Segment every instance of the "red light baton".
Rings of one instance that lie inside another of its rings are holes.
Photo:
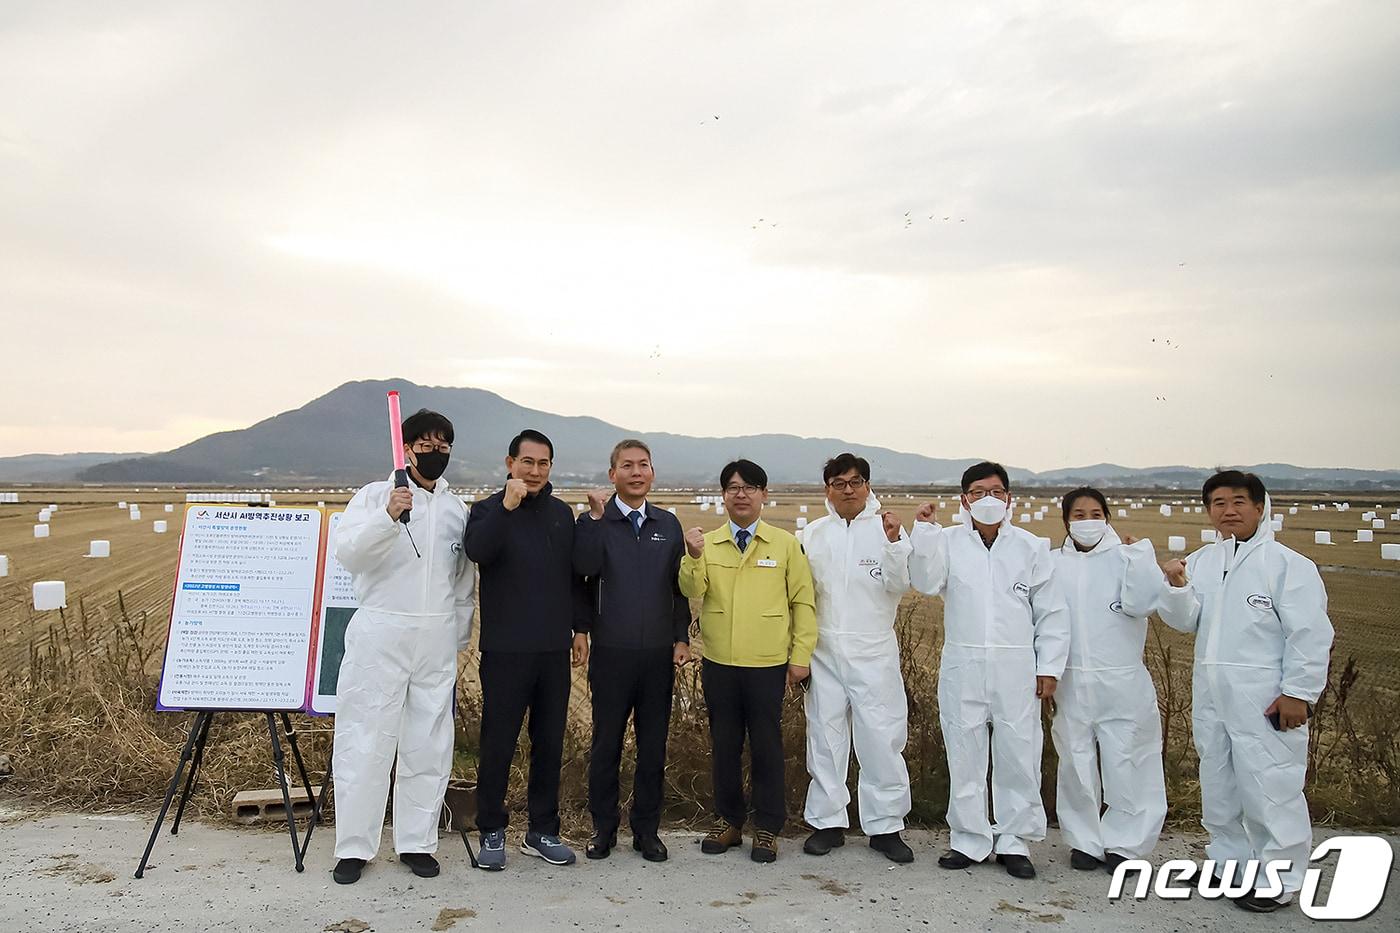
[[[399,488],[409,488],[409,480],[406,469],[404,447],[402,437],[402,424],[399,395],[398,391],[389,391],[387,395],[394,471],[394,487]],[[410,520],[410,509],[405,509],[398,520],[406,526]]]

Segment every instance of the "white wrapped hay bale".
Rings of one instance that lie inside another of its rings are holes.
[[[1332,545],[1332,539],[1331,532],[1327,531],[1315,531],[1314,543],[1320,545]]]
[[[48,611],[66,608],[66,584],[62,581],[41,581],[33,584],[32,597],[35,611]]]
[[[157,534],[163,534],[167,533],[168,527],[167,522],[163,520],[158,520],[153,522],[153,532]]]
[[[1374,540],[1374,532],[1370,529],[1362,529],[1357,531],[1357,536],[1354,543],[1372,543]]]
[[[98,539],[90,541],[88,554],[86,556],[90,558],[106,558],[110,557],[110,541]]]
[[[33,529],[33,535],[35,539],[48,538],[50,535],[50,527],[46,524],[36,524]]]
[[[1380,547],[1382,560],[1391,560],[1400,561],[1400,543],[1383,543]],[[0,572],[0,577],[4,574]]]
[[[1200,541],[1203,543],[1214,543],[1216,540],[1216,531],[1213,529],[1202,529],[1200,532]]]
[[[1186,547],[1186,538],[1183,536],[1177,536],[1173,535],[1168,537],[1168,550],[1177,553],[1185,551]]]
[[[1171,517],[1173,513],[1173,510],[1171,505],[1164,504],[1159,507],[1159,513],[1164,517]]]

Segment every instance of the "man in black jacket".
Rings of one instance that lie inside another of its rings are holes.
[[[606,859],[615,843],[619,819],[619,767],[628,717],[633,716],[637,753],[630,821],[634,848],[650,861],[665,861],[669,855],[658,834],[674,668],[689,662],[689,602],[679,591],[678,571],[684,546],[681,525],[672,513],[645,502],[655,477],[648,446],[638,439],[619,442],[611,453],[609,475],[616,491],[596,490],[588,494],[590,511],[579,517],[575,536],[574,569],[586,577],[594,600],[589,671],[592,700],[593,732],[589,771],[589,798],[595,832],[585,854],[591,859]]]
[[[529,714],[530,761],[528,795],[529,826],[521,851],[558,865],[573,864],[576,855],[559,839],[559,781],[570,688],[571,642],[575,666],[586,662],[587,638],[573,639],[573,632],[587,629],[587,603],[582,580],[573,572],[574,526],[572,509],[551,494],[552,442],[538,431],[525,430],[513,439],[505,462],[510,476],[503,491],[473,505],[465,534],[465,551],[480,568],[480,676],[483,701],[478,770],[477,821],[481,836],[480,868],[499,871],[505,867],[506,794],[510,768],[525,715]]]

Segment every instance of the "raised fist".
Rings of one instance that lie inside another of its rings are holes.
[[[899,518],[892,512],[888,511],[882,513],[883,528],[890,542],[896,542],[900,539],[901,525]]]
[[[932,502],[927,502],[918,508],[915,518],[916,522],[926,522],[931,523],[935,521],[936,511],[936,505]]]
[[[602,519],[606,502],[611,494],[611,490],[599,488],[587,491],[587,499],[591,516],[595,519]]]
[[[508,511],[516,509],[528,494],[528,487],[523,480],[512,478],[507,481],[504,492],[503,507]]]
[[[686,531],[684,537],[687,553],[693,558],[698,558],[702,556],[705,545],[704,530],[698,526],[693,527]]]

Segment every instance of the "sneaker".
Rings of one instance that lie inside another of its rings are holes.
[[[901,864],[911,863],[914,859],[913,853],[909,846],[903,840],[899,832],[877,834],[870,837],[868,846],[883,854],[893,862]]]
[[[1083,871],[1096,870],[1102,867],[1101,860],[1089,853],[1078,849],[1072,849],[1071,853],[1070,864],[1073,869]]]
[[[703,839],[701,845],[702,852],[706,854],[721,854],[742,843],[742,828],[729,823],[725,819],[720,819],[712,830]]]
[[[335,882],[339,884],[353,884],[359,880],[362,870],[366,863],[365,859],[351,858],[343,858],[337,862],[333,874]]]
[[[426,878],[437,877],[441,871],[438,861],[430,854],[424,853],[400,853],[398,857],[400,862],[409,867],[416,876]]]
[[[478,858],[478,867],[483,870],[492,871],[501,871],[506,867],[505,836],[504,828],[480,833],[480,850]]]
[[[845,836],[844,830],[840,827],[830,827],[816,830],[804,842],[803,851],[809,855],[820,856],[827,855],[833,848],[844,846]]]
[[[777,849],[776,834],[765,830],[757,830],[754,837],[750,853],[752,861],[762,863],[771,863],[777,860]]]
[[[521,850],[524,854],[540,858],[554,865],[566,865],[573,864],[576,860],[575,853],[556,836],[529,831],[521,845]]]

